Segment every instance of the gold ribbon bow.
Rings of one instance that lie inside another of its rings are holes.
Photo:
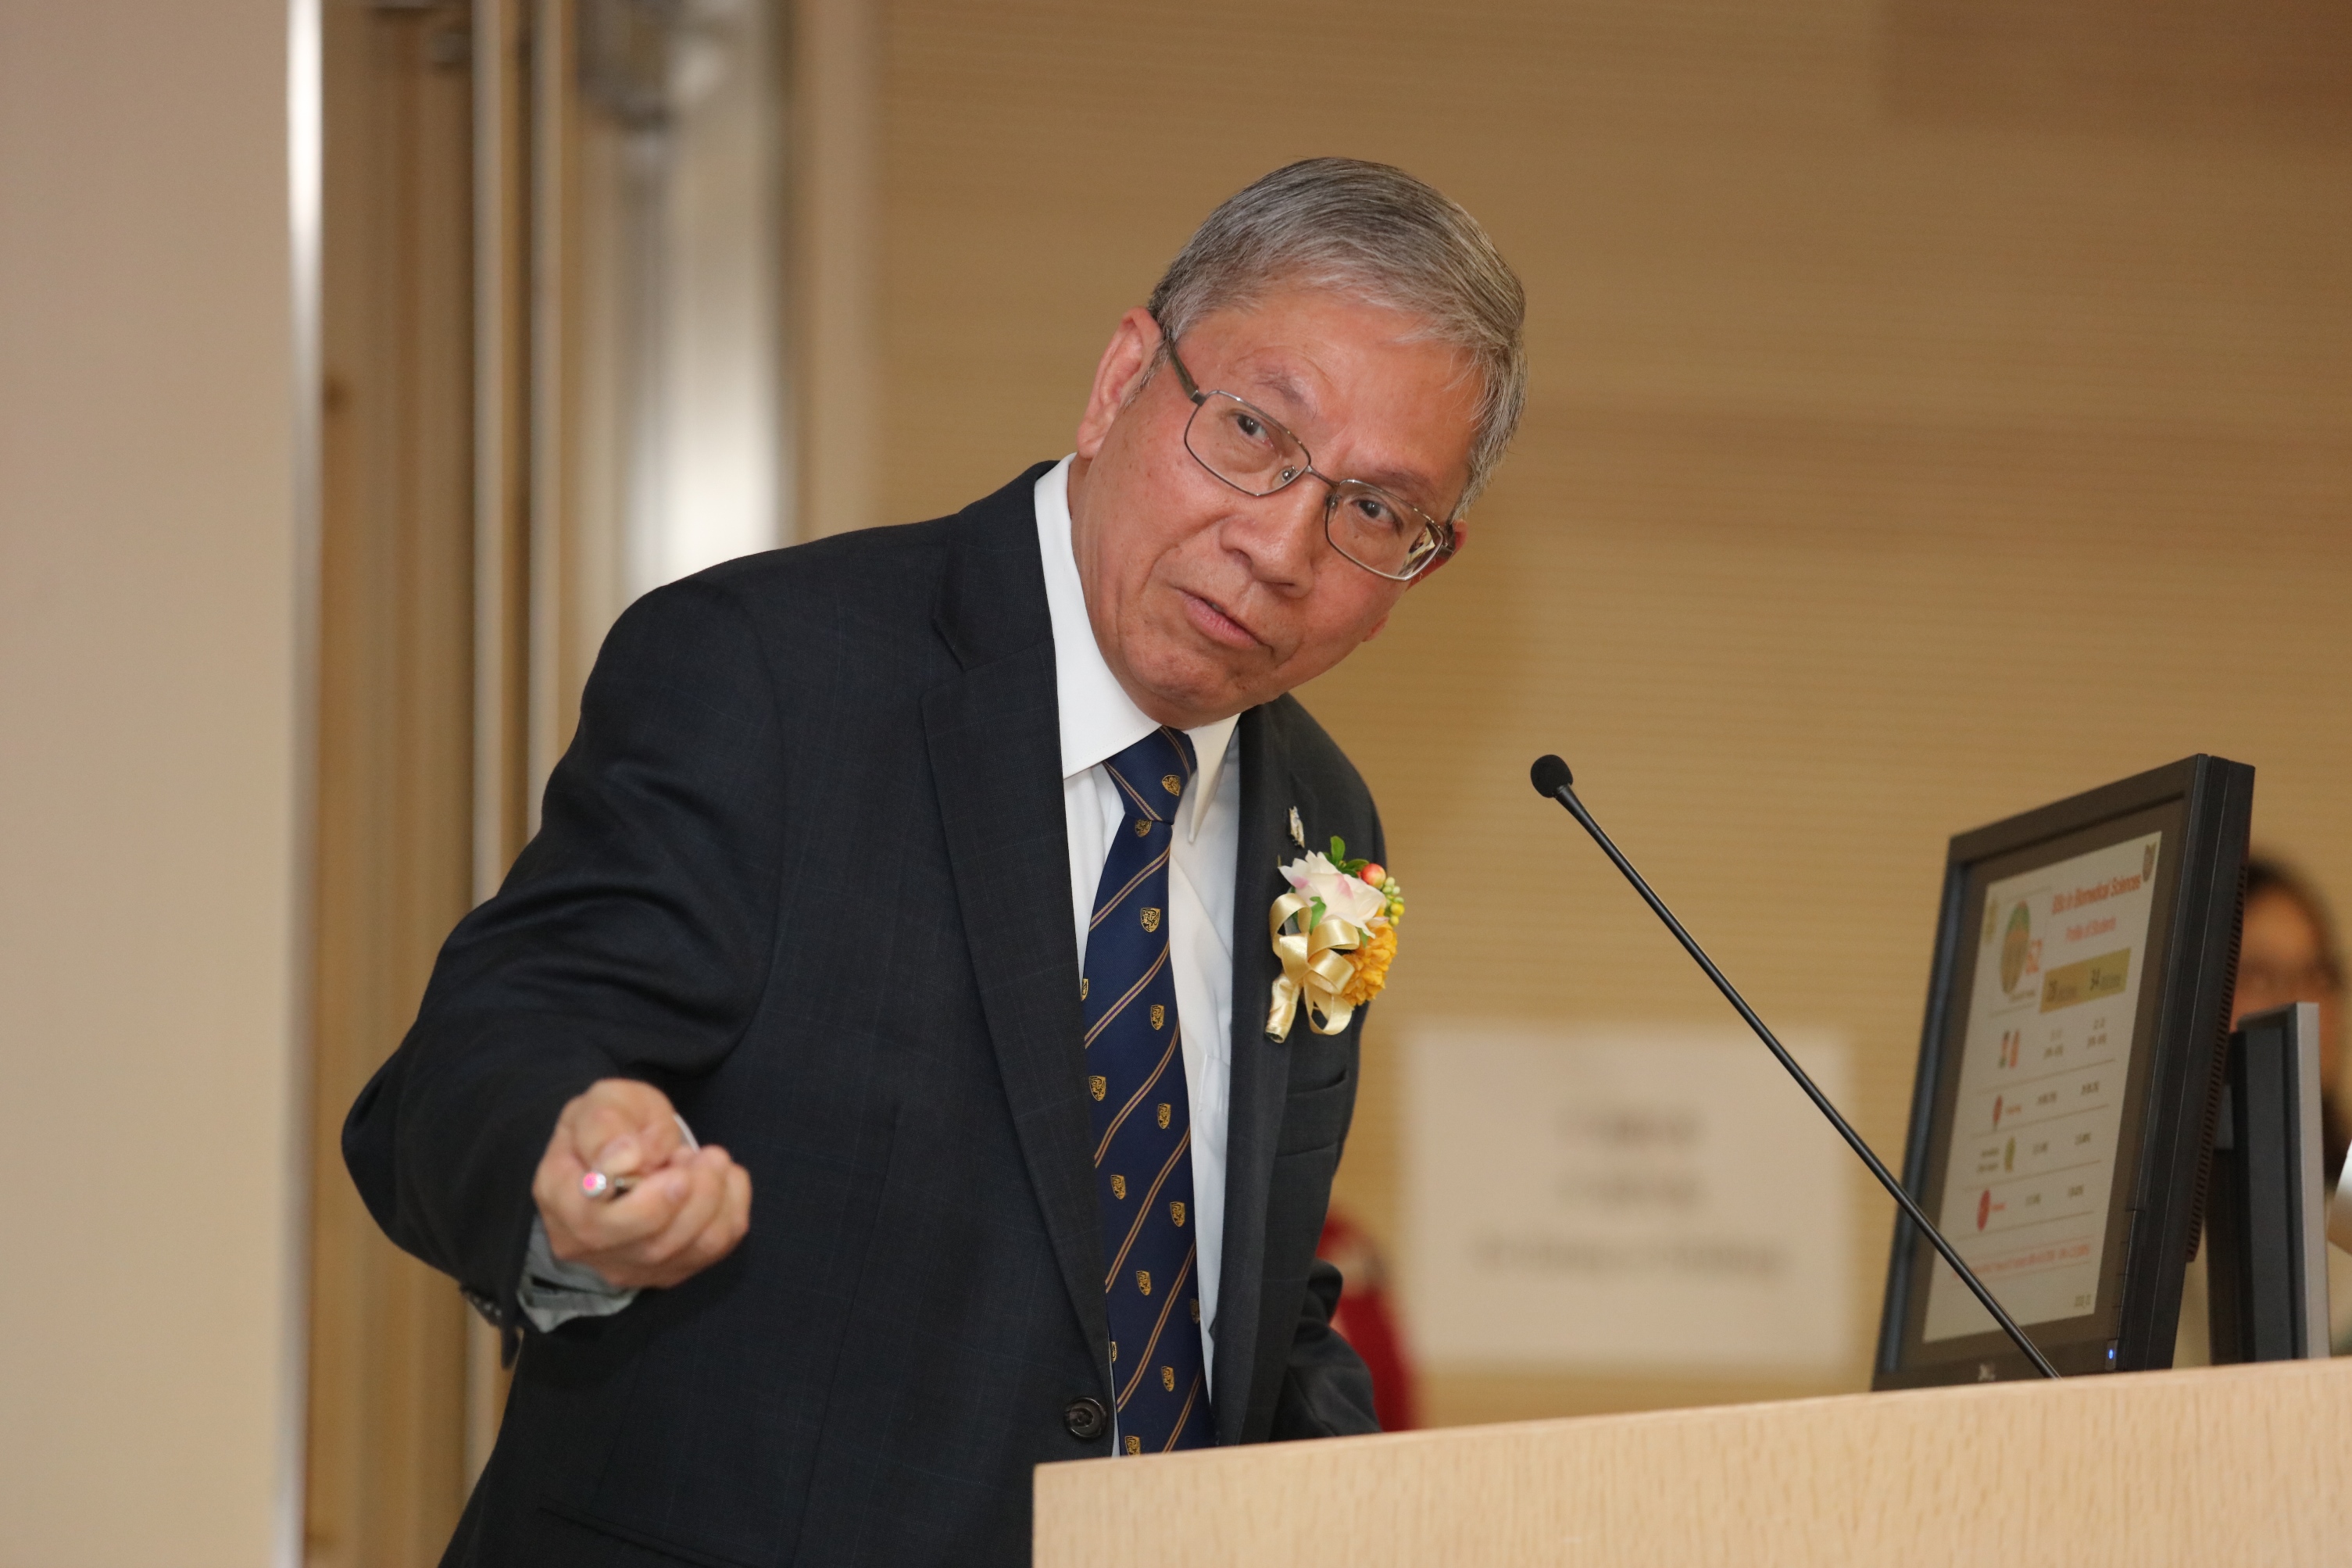
[[[1348,1025],[1355,1006],[1341,994],[1354,974],[1345,954],[1360,946],[1365,934],[1336,917],[1328,917],[1310,930],[1286,931],[1295,918],[1303,928],[1313,901],[1295,892],[1275,900],[1270,912],[1270,936],[1284,972],[1273,984],[1265,1032],[1276,1040],[1286,1040],[1302,1001],[1307,1009],[1311,1030],[1327,1036],[1339,1034]]]

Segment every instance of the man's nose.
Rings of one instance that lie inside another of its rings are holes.
[[[1284,489],[1261,498],[1233,541],[1250,559],[1255,578],[1280,591],[1304,592],[1311,586],[1324,541],[1327,486],[1314,476],[1305,476]]]

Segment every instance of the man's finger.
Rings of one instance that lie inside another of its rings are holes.
[[[658,1235],[605,1247],[606,1234],[597,1235],[594,1243],[581,1242],[577,1252],[558,1249],[557,1256],[590,1265],[616,1285],[673,1287],[730,1253],[748,1230],[751,1183],[747,1173],[725,1155],[724,1150],[713,1150],[698,1172],[662,1172],[658,1186],[646,1195],[651,1200],[670,1201],[668,1184],[683,1176],[689,1186],[687,1196],[674,1199],[677,1207]],[[607,1206],[597,1205],[587,1219],[602,1234],[614,1228],[605,1223]],[[707,1218],[696,1228],[702,1208],[712,1195],[717,1199]]]
[[[691,1193],[687,1172],[662,1170],[642,1179],[633,1190],[617,1197],[594,1197],[583,1191],[580,1179],[588,1170],[562,1150],[542,1162],[541,1180],[535,1180],[534,1190],[555,1256],[567,1261],[583,1261],[598,1267],[620,1255],[629,1254],[666,1230]]]
[[[748,1174],[740,1166],[730,1164],[723,1175],[723,1183],[717,1208],[709,1219],[672,1258],[646,1269],[649,1282],[663,1286],[675,1286],[730,1255],[748,1231],[750,1185]]]
[[[669,1258],[675,1248],[669,1241],[681,1212],[697,1200],[697,1171],[668,1169],[656,1174],[630,1194],[611,1202],[590,1202],[581,1222],[581,1255],[569,1260],[587,1263],[614,1283],[630,1286],[675,1284],[688,1270],[678,1270]],[[704,1186],[718,1185],[707,1172],[703,1174]]]
[[[568,1107],[565,1121],[570,1153],[586,1168],[606,1169],[608,1175],[630,1174],[646,1163],[635,1142],[642,1125],[633,1108],[607,1098],[583,1096]]]
[[[635,1145],[638,1171],[650,1172],[671,1163],[677,1151],[687,1145],[683,1126],[668,1102],[656,1092],[653,1103],[645,1107],[646,1116],[625,1138]]]
[[[672,1228],[681,1208],[694,1199],[693,1171],[664,1168],[640,1178],[630,1191],[614,1197],[590,1197],[583,1194],[577,1227],[583,1239],[601,1252],[616,1251],[640,1257],[647,1246]]]
[[[656,1265],[667,1263],[687,1250],[698,1236],[719,1216],[727,1193],[727,1173],[732,1165],[724,1150],[713,1147],[700,1152],[690,1165],[678,1171],[664,1173],[659,1179],[666,1184],[684,1179],[688,1185],[688,1195],[672,1214],[668,1223],[639,1249],[642,1261]]]
[[[566,1108],[572,1125],[572,1149],[583,1165],[608,1176],[635,1176],[662,1167],[687,1138],[667,1098],[650,1085],[631,1080],[613,1079],[600,1081]]]

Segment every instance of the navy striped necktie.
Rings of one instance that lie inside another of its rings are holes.
[[[1105,764],[1127,809],[1102,872],[1087,943],[1082,996],[1114,1392],[1121,1452],[1134,1454],[1211,1446],[1213,1435],[1202,1338],[1188,1095],[1170,950],[1168,917],[1173,820],[1196,771],[1190,738],[1163,726]]]

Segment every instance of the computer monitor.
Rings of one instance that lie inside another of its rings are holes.
[[[2232,1032],[2212,1153],[2205,1230],[2210,1354],[2214,1364],[2326,1357],[2330,1354],[2318,1009],[2305,1001],[2243,1018]]]
[[[2200,755],[1954,838],[1949,851],[1906,1155],[1905,1185],[1990,1290],[2063,1375],[2169,1366],[2186,1265],[2193,1251],[2229,1033],[2253,769]],[[2033,1369],[1915,1227],[1898,1214],[1873,1383],[1882,1388],[2033,1376]]]

